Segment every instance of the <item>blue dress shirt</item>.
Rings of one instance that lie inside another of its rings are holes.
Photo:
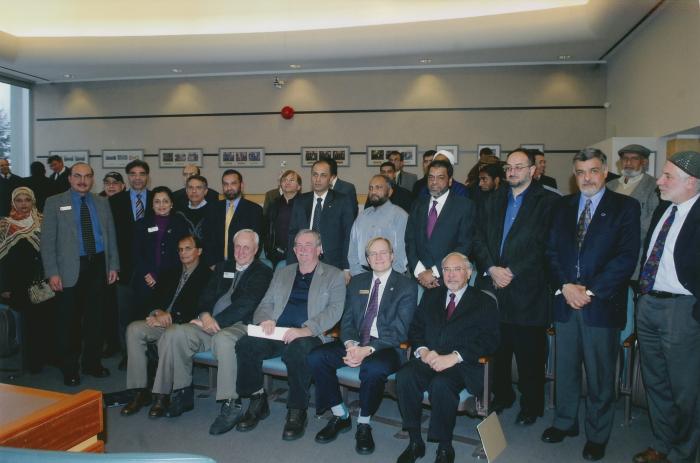
[[[87,193],[85,196],[90,215],[97,253],[104,252],[104,246],[101,228],[94,200],[91,193]],[[80,217],[81,200],[82,196],[78,193],[72,190],[71,191],[71,203],[78,236],[80,251],[80,256],[86,256],[87,254],[82,237],[82,229]]]

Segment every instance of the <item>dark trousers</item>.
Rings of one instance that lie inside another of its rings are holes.
[[[118,323],[118,331],[120,343],[123,352],[126,353],[126,329],[131,322],[140,319],[144,319],[146,316],[137,318],[136,313],[136,302],[132,286],[129,281],[120,281],[116,282]]]
[[[506,323],[500,323],[500,344],[495,356],[494,389],[495,401],[502,403],[513,403],[515,396],[512,386],[512,358],[515,354],[518,374],[518,388],[521,394],[520,401],[521,412],[530,416],[542,416],[544,409],[544,392],[546,352],[546,335],[544,327],[519,325]]]
[[[314,348],[322,344],[321,340],[317,337],[306,337],[298,338],[289,344],[280,341],[248,336],[243,336],[235,345],[238,360],[237,393],[246,398],[263,387],[262,361],[266,359],[281,356],[287,368],[289,389],[287,407],[295,409],[307,409],[309,402],[309,392],[312,376],[307,360],[308,353]]]
[[[312,371],[315,384],[317,414],[321,411],[342,403],[336,370],[346,366],[342,359],[347,352],[342,342],[336,341],[318,347],[311,351],[307,357],[307,361]],[[372,355],[365,358],[360,366],[359,378],[361,382],[359,394],[361,416],[371,416],[375,414],[381,402],[387,377],[398,369],[400,365],[400,358],[398,352],[392,348],[375,351]]]
[[[661,452],[668,454],[671,461],[694,462],[700,440],[700,323],[692,317],[692,313],[696,298],[691,296],[663,299],[645,295],[640,297],[637,308],[637,329],[641,355],[642,376],[646,390],[654,440],[652,447]]]
[[[615,385],[615,369],[619,344],[619,329],[611,327],[592,327],[585,324],[580,310],[573,310],[570,319],[566,322],[555,322],[556,334],[556,411],[553,425],[559,429],[566,430],[578,427],[578,411],[581,395],[582,373],[581,363],[585,366],[587,387],[585,429],[588,440],[600,444],[607,443],[612,429],[614,415]]]
[[[76,373],[78,369],[78,363],[80,358],[83,368],[94,368],[100,365],[103,341],[103,321],[104,297],[106,286],[106,275],[104,254],[100,253],[91,258],[81,257],[79,275],[76,285],[57,293],[57,348],[62,370],[66,373]]]
[[[105,298],[104,315],[103,319],[104,325],[104,337],[107,350],[112,351],[116,351],[121,348],[121,344],[119,332],[119,322],[118,313],[116,284],[106,286]]]
[[[476,395],[482,391],[473,388],[475,384],[479,384],[483,376],[483,367],[476,365],[458,364],[441,372],[436,372],[420,360],[413,358],[397,372],[397,396],[403,423],[403,429],[410,431],[420,430],[421,423],[422,405],[424,391],[428,391],[431,405],[431,414],[428,433],[428,440],[447,443],[451,441],[455,424],[460,391],[466,387],[471,394]]]

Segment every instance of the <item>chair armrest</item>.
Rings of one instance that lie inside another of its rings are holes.
[[[485,365],[486,364],[490,363],[493,359],[493,357],[491,356],[480,356],[478,360],[479,364]]]
[[[636,334],[632,333],[623,341],[622,345],[625,349],[633,347],[634,344],[636,340]]]

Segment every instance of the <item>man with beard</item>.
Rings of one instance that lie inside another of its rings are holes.
[[[389,201],[389,195],[391,188],[391,181],[383,175],[376,175],[371,178],[369,185],[367,202],[363,211],[356,219],[351,230],[348,260],[352,277],[366,271],[366,246],[369,240],[378,237],[384,237],[390,241],[394,251],[393,269],[402,274],[406,272],[407,266],[404,237],[408,214],[401,208]]]

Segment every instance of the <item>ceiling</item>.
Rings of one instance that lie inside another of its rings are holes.
[[[603,62],[606,52],[655,7],[659,0],[357,0],[257,0],[253,6],[232,0],[120,0],[28,0],[5,5],[0,19],[0,74],[36,83],[222,75],[273,74],[283,76],[295,73],[367,70]]]

